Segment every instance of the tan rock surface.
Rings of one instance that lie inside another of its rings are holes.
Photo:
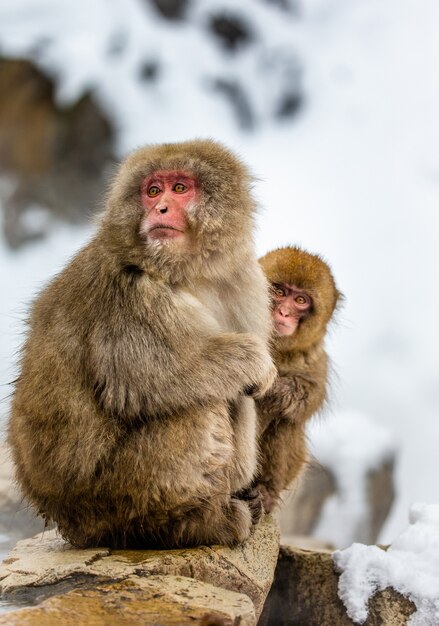
[[[20,610],[0,616],[0,625],[17,626],[106,626],[137,626],[141,624],[158,624],[162,626],[198,624],[205,626],[212,625],[232,626],[238,623],[242,626],[255,626],[256,618],[253,604],[247,596],[220,588],[185,577],[163,576],[152,576],[145,578],[135,576],[116,583],[100,584],[93,588],[78,589],[59,596],[53,596],[38,606]]]
[[[328,552],[332,553],[335,549],[334,546],[326,542],[312,536],[304,535],[283,535],[282,538],[282,544],[286,546],[290,546],[294,548],[300,548],[306,550],[324,552]]]
[[[122,581],[132,576],[145,577],[160,575],[185,576],[229,590],[246,594],[254,604],[256,615],[260,613],[271,584],[277,560],[279,541],[279,533],[277,525],[269,516],[260,522],[247,542],[233,549],[217,546],[180,550],[111,551],[105,548],[82,550],[75,549],[58,537],[54,531],[49,531],[18,543],[5,560],[0,568],[0,591],[6,598],[31,595],[37,587],[41,598],[55,594],[57,586],[64,584],[62,591],[69,591],[90,578],[97,584],[106,581]]]
[[[275,579],[259,622],[257,626],[353,626],[354,622],[348,616],[345,608],[337,593],[338,587],[338,576],[334,570],[331,552],[325,551],[320,552],[305,550],[288,546],[281,546],[279,559],[275,575]],[[369,616],[363,626],[405,626],[416,607],[407,599],[390,588],[376,594],[369,603]]]

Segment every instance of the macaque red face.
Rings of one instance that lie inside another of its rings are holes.
[[[198,191],[195,179],[191,173],[180,171],[158,171],[154,172],[141,183],[140,191],[142,205],[145,210],[145,217],[142,221],[140,232],[150,240],[161,242],[177,241],[185,238],[185,234],[187,230],[187,211],[198,198]]]
[[[272,313],[272,317],[276,331],[279,336],[288,336],[294,333],[301,319],[308,315],[312,306],[312,299],[307,292],[298,288],[293,285],[275,283],[271,285],[272,298],[273,302]]]

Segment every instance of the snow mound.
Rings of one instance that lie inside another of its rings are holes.
[[[439,622],[439,504],[428,504],[418,503],[411,506],[409,517],[410,525],[400,534],[387,551],[374,546],[355,544],[344,550],[335,552],[333,558],[337,571],[341,572],[338,592],[352,620],[361,624],[367,619],[367,607],[369,598],[378,591],[391,587],[410,599],[417,606],[417,611],[411,618],[409,624],[413,626],[436,626]]]

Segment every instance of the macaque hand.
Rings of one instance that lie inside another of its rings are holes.
[[[244,393],[256,399],[263,397],[272,386],[277,377],[277,369],[273,362],[268,350],[262,341],[257,336],[247,335],[252,338],[254,346],[253,355],[249,355],[248,364],[250,367],[249,371],[252,382],[244,387]]]
[[[279,377],[265,396],[258,397],[258,404],[261,410],[270,415],[275,415],[278,419],[287,418],[295,421],[298,404],[306,400],[304,390],[298,385],[297,380],[286,377]]]
[[[256,393],[265,393],[272,384],[276,376],[277,372],[265,343],[257,336],[251,333],[224,333],[211,338],[205,353],[206,360],[217,364],[217,374],[226,386],[231,386],[248,395]]]

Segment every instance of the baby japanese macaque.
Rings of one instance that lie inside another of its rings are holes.
[[[328,358],[323,344],[328,324],[341,297],[329,267],[321,258],[296,247],[283,247],[270,252],[260,259],[260,263],[270,283],[272,306],[272,319],[274,334],[272,348],[272,355],[278,370],[278,378],[265,396],[257,401],[261,458],[259,470],[255,483],[262,495],[265,512],[271,512],[278,502],[281,492],[292,484],[302,469],[307,457],[305,426],[308,419],[321,409],[326,398],[328,377]]]

